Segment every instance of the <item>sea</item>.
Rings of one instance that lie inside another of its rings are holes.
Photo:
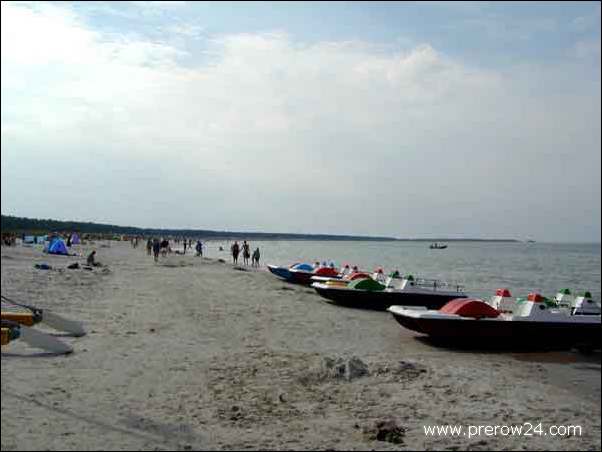
[[[269,241],[249,241],[252,250],[260,248],[262,266],[271,264],[287,266],[299,262],[313,263],[317,261],[334,262],[338,267],[345,264],[356,265],[363,270],[372,271],[382,266],[386,274],[396,269],[403,275],[411,274],[419,278],[437,279],[462,286],[469,296],[488,298],[499,288],[508,288],[514,297],[525,297],[532,291],[552,298],[561,289],[568,288],[573,293],[589,291],[597,302],[601,300],[601,244],[526,243],[520,242],[446,242],[447,248],[442,250],[430,249],[430,242],[398,241],[320,241],[298,240],[273,240]],[[228,261],[231,242],[209,242],[207,246],[207,257],[221,256]],[[223,247],[224,251],[219,252],[219,246]]]

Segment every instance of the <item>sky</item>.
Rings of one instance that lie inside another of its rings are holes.
[[[146,227],[393,236],[403,238],[503,238],[563,242],[601,242],[601,44],[600,2],[142,2],[1,2],[1,214]]]

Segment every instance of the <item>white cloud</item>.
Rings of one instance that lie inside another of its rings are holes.
[[[162,28],[163,31],[168,34],[190,38],[195,39],[199,39],[205,35],[205,28],[197,25],[191,24],[174,24]]]
[[[45,193],[26,191],[31,182],[20,173],[32,170],[23,161],[59,161],[70,177],[61,200],[71,191],[103,195],[104,202],[93,207],[105,218],[118,223],[157,226],[173,225],[238,229],[246,225],[262,229],[407,235],[444,234],[461,218],[475,216],[464,225],[467,235],[531,235],[533,226],[556,235],[554,226],[534,226],[528,215],[551,210],[560,197],[576,215],[586,202],[600,206],[600,196],[585,179],[566,175],[578,172],[599,181],[600,89],[587,97],[573,94],[545,95],[535,90],[539,80],[524,69],[518,74],[487,71],[452,60],[425,43],[403,52],[387,52],[367,42],[323,42],[311,45],[296,42],[285,33],[228,35],[208,41],[210,63],[188,69],[177,62],[186,52],[164,42],[150,42],[139,37],[107,35],[84,26],[73,13],[51,4],[37,10],[2,2],[2,208],[18,208],[15,197],[41,210],[56,197],[52,175],[40,175],[37,185],[48,183]],[[66,203],[63,217],[91,218],[82,203]],[[144,198],[170,209],[153,209],[140,203]],[[564,68],[552,68],[549,74],[564,74]],[[479,231],[480,220],[489,225],[487,231]],[[365,213],[358,217],[358,203]]]
[[[587,59],[600,59],[601,55],[601,45],[600,40],[595,40],[581,40],[575,44],[575,54],[578,58]]]
[[[136,1],[134,0],[129,2],[131,4],[142,7],[146,8],[173,7],[184,6],[187,2],[185,1],[172,0],[164,1],[157,0],[145,1]]]
[[[573,19],[569,24],[569,30],[576,32],[585,32],[592,29],[600,27],[601,17],[601,13],[600,2],[596,2],[592,6],[591,14],[580,16]]]

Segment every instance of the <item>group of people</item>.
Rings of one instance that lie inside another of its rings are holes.
[[[250,257],[252,260],[252,267],[260,267],[260,253],[259,248],[255,249],[251,256],[250,250],[250,246],[246,240],[244,240],[242,246],[238,245],[238,241],[235,241],[231,247],[231,252],[233,260],[233,264],[238,264],[238,257],[241,251],[243,256],[243,264],[248,266]]]
[[[149,238],[146,245],[147,253],[150,257],[152,254],[156,263],[158,261],[160,254],[164,257],[173,252],[170,241],[166,239],[159,240],[157,237],[153,239]],[[183,239],[183,251],[176,250],[175,253],[180,254],[185,254],[189,248],[192,249],[192,239]],[[197,240],[195,247],[196,255],[198,257],[203,257],[203,250],[204,246],[202,240]],[[179,243],[179,239],[174,242]]]
[[[16,246],[16,239],[17,239],[16,235],[12,234],[4,233],[1,238],[1,245],[4,246]]]
[[[260,251],[258,247],[251,253],[251,246],[245,239],[241,245],[236,240],[232,245],[230,250],[234,264],[238,264],[239,255],[242,253],[243,264],[248,266],[251,259],[251,266],[256,267],[260,267]],[[174,252],[171,247],[169,240],[165,239],[149,238],[146,244],[147,255],[154,257],[155,262],[158,262],[160,255],[166,256],[169,253]],[[176,250],[175,254],[186,254],[189,249],[193,249],[193,239],[174,239],[176,244],[182,243],[184,250]],[[203,257],[205,246],[201,240],[197,240],[194,245],[194,249],[197,257]],[[219,251],[224,251],[223,247],[219,246]]]
[[[147,255],[153,255],[155,262],[158,262],[160,253],[164,257],[169,253],[171,253],[171,247],[167,239],[159,240],[158,238],[150,239],[149,237],[146,247],[147,251]]]

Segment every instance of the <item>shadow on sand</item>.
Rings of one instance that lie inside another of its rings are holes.
[[[474,341],[459,341],[439,340],[425,336],[416,336],[415,340],[427,345],[450,350],[461,353],[502,354],[509,355],[519,360],[524,361],[546,363],[557,363],[561,364],[576,363],[591,364],[582,367],[587,369],[600,371],[601,358],[601,354],[600,350],[586,350],[580,351],[575,349],[554,347],[548,347],[537,343],[529,344],[518,344],[514,345],[502,344],[481,344],[475,345]]]

